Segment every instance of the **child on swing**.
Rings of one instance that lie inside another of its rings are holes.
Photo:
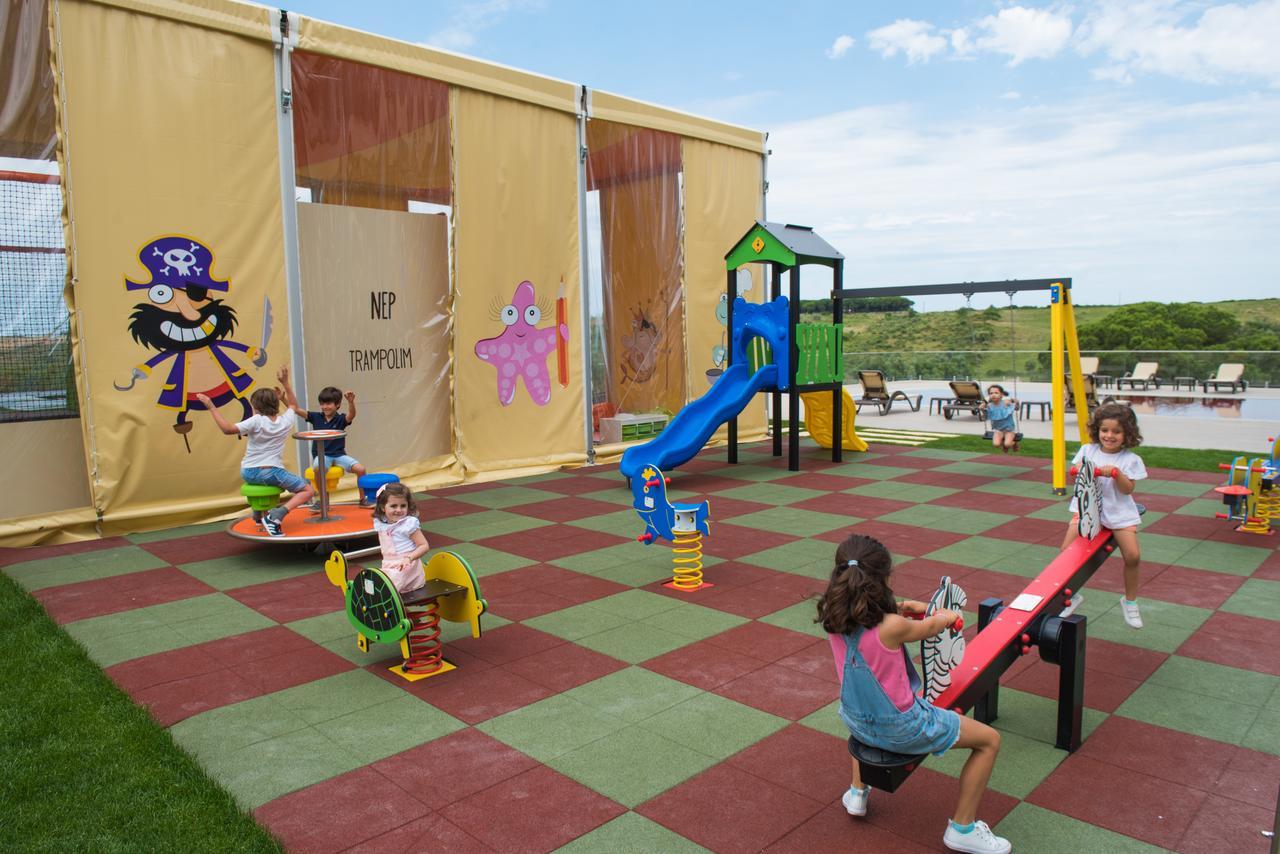
[[[402,595],[425,586],[425,577],[421,562],[422,557],[429,551],[429,544],[424,535],[417,514],[417,507],[410,490],[404,484],[393,482],[380,487],[376,494],[374,511],[372,515],[382,554],[381,570]]]
[[[1011,450],[1018,451],[1017,428],[1014,417],[1018,404],[1017,400],[1008,396],[1007,392],[1000,384],[991,384],[987,390],[988,396],[986,412],[991,424],[993,447],[1001,449],[1006,454]]]
[[[942,608],[929,617],[915,621],[904,615],[922,615],[928,606],[917,601],[896,602],[889,584],[893,561],[887,549],[875,539],[854,534],[839,544],[828,588],[818,603],[818,617],[841,663],[840,716],[853,735],[864,744],[904,754],[942,754],[954,746],[972,750],[960,774],[958,803],[942,839],[949,850],[987,854],[1011,852],[1011,843],[995,834],[975,816],[1000,746],[1000,734],[990,726],[927,702],[918,693],[921,683],[907,651],[907,644],[943,633],[960,615]],[[857,758],[852,760],[852,782],[842,801],[849,815],[866,815],[870,789],[862,784]]]

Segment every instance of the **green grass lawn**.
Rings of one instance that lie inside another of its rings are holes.
[[[0,667],[0,741],[3,745],[4,772],[0,780],[0,851],[282,851],[275,839],[251,819],[148,715],[115,686],[72,639],[49,619],[39,604],[7,576],[0,576],[0,620],[6,652]]]
[[[1218,463],[1229,462],[1239,454],[1235,451],[1208,449],[1189,449],[1140,446],[1134,450],[1147,466],[1189,471],[1217,472]],[[933,440],[926,445],[931,448],[980,452],[988,452],[992,450],[991,442],[979,435],[964,435]],[[1028,439],[1021,441],[1020,450],[1021,455],[1042,458],[1052,458],[1052,441],[1048,439]],[[1080,447],[1080,442],[1067,440],[1067,459],[1071,459]]]

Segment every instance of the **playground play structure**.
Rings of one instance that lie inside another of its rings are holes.
[[[1249,460],[1244,456],[1236,456],[1230,464],[1219,464],[1219,468],[1228,472],[1225,484],[1214,489],[1221,495],[1227,510],[1216,514],[1217,518],[1238,522],[1237,532],[1261,535],[1273,535],[1272,521],[1280,518],[1280,489],[1276,488],[1280,476],[1280,436],[1267,438],[1272,443],[1271,458],[1257,457]]]

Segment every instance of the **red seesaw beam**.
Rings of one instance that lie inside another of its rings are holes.
[[[1055,613],[1064,607],[1064,596],[1083,585],[1113,549],[1111,530],[1104,528],[1092,541],[1079,538],[1048,565],[1022,592],[1021,597],[1040,597],[1029,610],[1017,607],[1018,599],[1011,602],[967,644],[962,662],[953,672],[950,687],[934,701],[935,705],[962,713],[970,708],[996,684],[1004,670],[1022,654],[1023,636],[1034,620],[1044,612]]]

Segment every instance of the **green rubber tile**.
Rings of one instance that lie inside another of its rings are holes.
[[[559,471],[554,471],[541,474],[518,478],[506,482],[510,485],[516,486],[535,487],[537,484],[568,479],[572,478],[576,475],[567,472]]]
[[[319,725],[358,712],[362,712],[390,701],[404,694],[401,688],[364,670],[352,670],[273,693],[269,696],[286,709],[310,725]]]
[[[626,621],[620,619],[615,615],[598,609],[591,603],[584,603],[555,611],[523,621],[523,624],[569,641],[576,641],[584,637],[609,630]]]
[[[1012,554],[998,559],[989,565],[989,569],[1017,575],[1028,578],[1035,578],[1060,554],[1060,550],[1050,546],[1032,544],[1018,550]]]
[[[1039,483],[1022,480],[1000,480],[974,487],[973,491],[1007,496],[1033,498],[1056,503],[1062,500],[1062,496],[1053,495],[1050,479],[1047,475],[1045,482]]]
[[[332,612],[287,623],[286,627],[318,644],[323,644],[336,640],[350,640],[354,646],[356,632],[348,620],[345,612],[340,607]]]
[[[273,550],[179,564],[182,571],[217,590],[229,590],[274,581],[302,576],[310,573],[323,572],[324,558],[313,554],[289,553],[278,550]]]
[[[1264,707],[1280,686],[1280,677],[1199,660],[1173,655],[1148,677],[1145,683],[1183,690],[1191,694],[1202,695],[1258,707]]]
[[[1172,511],[1175,515],[1188,515],[1206,518],[1214,518],[1216,513],[1225,512],[1223,502],[1216,498],[1198,498],[1189,501]]]
[[[1268,709],[1263,709],[1258,714],[1257,718],[1241,742],[1241,746],[1250,749],[1275,755],[1280,756],[1280,710]]]
[[[955,493],[956,489],[913,483],[894,481],[878,481],[842,491],[846,494],[923,503]]]
[[[1039,854],[1078,854],[1082,852],[1107,852],[1111,854],[1158,854],[1165,850],[1130,837],[1025,802],[1020,803],[993,828],[997,834],[1009,840],[1015,851],[1035,851]],[[1005,759],[1002,751],[997,766]]]
[[[306,720],[282,704],[270,694],[204,712],[176,723],[168,729],[175,742],[200,760],[220,753],[237,751],[269,739],[309,728]]]
[[[639,621],[647,625],[682,636],[690,640],[700,640],[711,637],[748,622],[745,617],[687,602],[677,602],[677,607]]]
[[[816,540],[805,539],[795,541],[738,558],[739,562],[750,564],[776,570],[825,580],[830,577],[834,560],[836,544]]]
[[[1183,689],[1146,682],[1127,698],[1115,713],[1129,718],[1230,744],[1241,744],[1264,709],[1231,700],[1192,694]]]
[[[951,544],[922,556],[928,559],[977,568],[985,568],[1002,559],[1008,558],[1027,548],[1028,544],[1012,540],[1005,540],[989,537],[976,536]]]
[[[778,483],[762,482],[719,491],[714,496],[778,506],[792,504],[819,497],[827,494],[817,490],[790,486]]]
[[[677,742],[693,751],[721,760],[751,745],[788,725],[785,719],[752,708],[714,694],[701,693],[696,696],[641,722],[638,726]]]
[[[247,606],[241,606],[237,608],[228,608],[226,611],[182,622],[170,627],[186,640],[188,646],[273,627],[278,624]]]
[[[126,539],[135,544],[149,543],[202,535],[226,530],[228,522],[220,521],[196,525],[186,526],[149,532],[137,533],[125,535]]]
[[[464,728],[465,724],[415,696],[401,691],[398,696],[378,705],[336,718],[315,726],[324,736],[365,764],[374,762]]]
[[[999,714],[996,724],[1001,731],[1016,734],[1052,747],[1056,738],[1058,701],[1002,686],[999,695]],[[1105,713],[1086,706],[1083,711],[1082,730],[1082,739],[1087,739],[1089,734],[1109,716]],[[1003,750],[998,763],[1004,760]]]
[[[1168,496],[1195,498],[1204,497],[1206,493],[1211,491],[1213,487],[1209,485],[1182,481],[1172,481],[1149,478],[1138,482],[1137,489],[1138,494],[1143,492]]]
[[[561,498],[561,494],[544,490],[515,485],[510,485],[474,491],[448,496],[454,500],[463,502],[494,510],[503,510],[513,507]]]
[[[167,566],[167,562],[136,546],[122,546],[92,552],[33,560],[4,567],[3,572],[28,591],[110,577]]]
[[[975,459],[985,455],[985,451],[981,453],[944,449],[922,448],[906,452],[902,456],[953,461],[963,461]]]
[[[166,626],[94,639],[78,639],[91,659],[102,669],[122,662],[149,655],[183,648],[190,645],[189,641],[175,630]],[[67,628],[69,634],[75,639],[74,625]]]
[[[620,620],[634,621],[655,615],[680,606],[679,600],[647,591],[639,590],[629,590],[595,600],[590,603],[592,607],[613,615]]]
[[[315,729],[307,728],[256,743],[240,750],[219,752],[201,757],[200,761],[210,775],[233,795],[244,808],[251,810],[285,794],[323,781],[358,768],[365,764],[362,760],[342,749]]]
[[[737,526],[805,537],[809,537],[835,530],[850,527],[864,521],[862,518],[804,510],[785,506],[747,514],[733,518],[731,523]]]
[[[1139,598],[1139,604],[1145,628],[1133,629],[1124,622],[1119,606],[1119,594],[1085,587],[1084,591],[1085,601],[1079,612],[1088,616],[1087,636],[1172,654],[1187,640],[1212,613],[1206,609],[1169,603],[1149,598]]]
[[[605,631],[580,638],[575,642],[579,645],[632,664],[638,663],[672,651],[693,642],[690,637],[655,627],[646,623],[627,622]]]
[[[633,812],[628,812],[556,850],[556,854],[598,854],[603,851],[612,854],[650,854],[654,852],[669,852],[673,854],[700,854],[708,850],[654,822]]]
[[[731,465],[726,464],[717,474],[722,476],[759,483],[766,483],[772,481],[783,480],[795,474],[785,469],[771,466],[763,466],[746,463]]]
[[[632,538],[644,532],[645,527],[635,510],[630,508],[610,513],[571,521],[566,524],[589,530]]]
[[[1156,522],[1168,515],[1166,512],[1148,510],[1141,515],[1138,527],[1139,531],[1144,531]]]
[[[627,726],[623,720],[602,713],[563,695],[556,695],[478,724],[476,728],[543,763],[612,734]]]
[[[428,555],[427,559],[442,551],[450,551],[465,559],[471,567],[478,578],[497,574],[537,563],[528,558],[469,542],[461,542],[437,549],[433,549]],[[483,585],[480,591],[483,597]]]
[[[575,700],[604,714],[631,723],[637,723],[701,693],[697,688],[642,668],[632,666],[615,672],[564,692],[562,696]]]
[[[1212,571],[1243,577],[1248,577],[1268,557],[1273,553],[1273,549],[1204,540],[1196,543],[1182,555],[1172,562],[1180,566]],[[1145,537],[1139,542],[1145,553]]]
[[[1017,517],[1005,514],[933,505],[920,505],[915,507],[897,511],[879,517],[877,521],[894,523],[923,528],[930,528],[954,533],[977,534],[1010,521]]]
[[[1263,579],[1249,578],[1237,590],[1219,609],[1233,613],[1273,620],[1280,620],[1280,582]]]
[[[469,623],[442,621],[439,627],[441,632],[441,641],[446,644],[467,637],[472,637]],[[481,616],[481,623],[482,631],[486,633],[513,622],[494,613],[486,612]]]
[[[820,624],[815,621],[817,615],[816,608],[816,600],[803,600],[766,616],[759,618],[759,622],[764,622],[772,625],[811,635],[816,638],[826,639],[827,635]]]
[[[854,464],[825,470],[825,474],[876,480],[890,480],[905,475],[915,473],[918,469],[888,465],[870,464]]]
[[[1139,541],[1143,560],[1150,563],[1159,564],[1174,563],[1193,548],[1199,541],[1192,539],[1148,532],[1143,534]]]
[[[630,726],[550,760],[547,765],[599,793],[627,807],[633,807],[673,787],[717,763],[716,759],[639,726]]]
[[[601,480],[601,489],[594,491],[579,493],[578,497],[584,498],[605,503],[614,504],[620,507],[631,508],[633,503],[633,498],[623,479],[615,472],[613,477],[607,481]],[[630,511],[634,514],[634,510]]]
[[[424,518],[422,526],[428,533],[438,533],[456,540],[478,540],[515,533],[550,524],[544,520],[527,517],[501,510],[484,510],[476,513],[439,519]]]
[[[982,462],[964,461],[959,461],[935,468],[932,471],[943,473],[951,473],[969,475],[998,479],[1008,479],[1026,473],[1025,467]]]
[[[840,701],[836,700],[800,719],[798,723],[820,732],[826,733],[847,740],[850,735],[849,730],[840,718],[838,713]]]
[[[586,574],[597,575],[602,571],[624,565],[632,564],[648,556],[648,552],[655,551],[652,546],[646,551],[636,551],[645,548],[636,543],[623,543],[602,549],[554,559],[548,562],[555,566]],[[631,515],[633,520],[638,519],[632,510]],[[666,550],[661,550],[658,554],[663,554]]]
[[[1069,498],[1062,496],[1050,496],[1054,502],[1033,512],[1025,514],[1025,518],[1030,518],[1058,522],[1062,522],[1064,533],[1067,525],[1072,515],[1069,509]]]
[[[1048,777],[1069,754],[1051,744],[1007,730],[1003,734],[998,759],[989,782],[991,788],[1023,800],[1042,782]],[[958,778],[964,764],[972,753],[968,749],[955,748],[940,757],[929,757],[925,763],[928,768]],[[997,729],[1004,730],[1001,718],[994,723]]]
[[[672,572],[670,561],[657,564],[651,561],[632,563],[612,567],[594,573],[595,577],[632,587],[642,587],[655,582],[665,582],[671,580]],[[712,565],[704,555],[703,563],[704,567]]]

